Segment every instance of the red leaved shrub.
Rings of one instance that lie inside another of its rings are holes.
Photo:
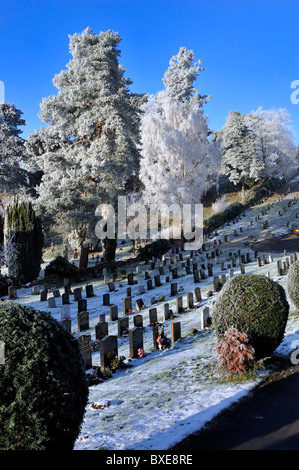
[[[254,363],[254,355],[255,351],[253,347],[249,344],[250,338],[246,333],[240,333],[236,328],[230,327],[225,333],[224,337],[217,340],[218,344],[217,348],[215,349],[218,355],[218,365],[222,372],[230,379],[231,379],[243,373],[248,372]]]

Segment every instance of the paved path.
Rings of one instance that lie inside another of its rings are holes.
[[[278,376],[268,380],[243,399],[238,402],[230,408],[225,410],[210,422],[205,429],[193,434],[171,449],[179,452],[203,450],[299,450],[299,366],[295,366],[293,370],[284,371]]]

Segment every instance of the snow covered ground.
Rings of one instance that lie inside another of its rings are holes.
[[[118,371],[107,381],[90,387],[90,394],[81,433],[75,445],[75,450],[94,450],[98,449],[117,450],[165,450],[204,425],[221,411],[249,392],[267,371],[259,372],[254,381],[239,383],[225,383],[220,380],[215,367],[217,356],[215,352],[216,338],[213,328],[201,330],[200,313],[203,307],[209,306],[211,313],[218,294],[208,298],[207,292],[213,289],[213,277],[194,284],[192,275],[183,275],[184,269],[180,267],[178,283],[178,295],[183,295],[186,308],[186,292],[194,292],[195,287],[201,287],[203,300],[193,309],[178,315],[174,319],[164,322],[164,333],[170,338],[170,326],[172,321],[181,321],[182,338],[169,349],[157,351],[153,349],[152,328],[148,323],[148,313],[153,295],[157,298],[164,296],[164,300],[152,305],[158,309],[158,321],[162,322],[164,302],[168,302],[175,313],[175,298],[170,296],[170,283],[165,282],[166,275],[172,277],[167,268],[161,278],[163,285],[147,292],[144,271],[150,267],[140,263],[139,268],[140,272],[136,274],[136,265],[131,265],[127,271],[134,272],[138,284],[132,286],[133,308],[135,314],[135,299],[142,298],[146,308],[140,312],[143,316],[145,357],[129,361],[129,340],[127,335],[118,340],[118,354],[125,356],[129,367]],[[287,276],[277,277],[276,259],[285,259],[284,254],[272,254],[273,262],[259,268],[249,247],[244,245],[251,235],[250,241],[265,238],[265,232],[260,230],[261,224],[268,220],[270,234],[277,236],[289,232],[286,221],[296,222],[295,215],[299,208],[299,201],[293,201],[294,194],[290,194],[283,200],[275,204],[265,216],[260,215],[272,200],[246,211],[246,216],[237,223],[218,230],[217,240],[227,234],[234,245],[221,244],[217,247],[223,251],[213,268],[213,275],[228,274],[227,270],[221,272],[221,260],[229,264],[228,253],[241,249],[241,253],[251,252],[252,262],[245,265],[246,271],[266,275],[279,282],[286,288]],[[95,297],[86,299],[91,328],[85,332],[95,337],[95,326],[101,313],[105,313],[109,326],[109,334],[117,335],[117,323],[109,320],[109,307],[103,306],[103,294],[110,292],[102,279],[93,281]],[[18,289],[19,302],[50,313],[55,319],[60,320],[61,297],[56,299],[57,307],[49,310],[47,302],[39,302],[39,296],[32,295],[31,288]],[[292,349],[292,342],[299,339],[299,318],[294,313],[294,307],[290,301],[291,311],[284,339],[277,351],[289,355]],[[122,317],[122,300],[126,295],[127,279],[116,283],[116,291],[110,294],[110,302],[119,307],[119,317]],[[71,295],[71,314],[73,335],[77,336],[77,304]],[[93,365],[100,365],[100,354],[96,351],[93,355]],[[294,202],[281,217],[276,214],[286,206],[288,201]],[[203,252],[194,258],[200,264],[207,261]],[[138,295],[137,286],[145,285],[145,294]],[[258,215],[262,216],[254,226],[249,225]],[[100,409],[92,408],[92,404],[105,405]],[[234,275],[241,274],[238,265],[234,270]],[[183,252],[184,260],[189,256],[189,252]],[[232,236],[234,229],[239,233],[237,237]],[[84,287],[89,281],[75,285]],[[130,315],[130,328],[134,325]],[[208,243],[212,250],[213,239]],[[193,327],[197,329],[197,334],[192,332]],[[149,275],[158,274],[157,269]],[[209,259],[213,264],[215,259]]]

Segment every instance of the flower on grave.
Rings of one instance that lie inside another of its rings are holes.
[[[165,300],[165,296],[161,296],[161,298],[160,296],[158,300],[161,301]]]
[[[167,337],[162,334],[163,335],[158,335],[156,340],[158,345],[159,349],[165,349],[170,347],[170,341]]]
[[[143,349],[141,348],[140,347],[137,351],[138,358],[139,357],[144,357],[146,355]]]
[[[190,330],[192,334],[194,334],[198,333],[198,330],[195,328],[191,328]]]
[[[127,312],[127,314],[133,314],[133,310],[132,309],[128,309]]]
[[[207,292],[207,296],[209,297],[213,296],[213,290],[212,292],[211,290]]]
[[[90,344],[90,349],[91,347],[92,352],[98,351],[99,349],[100,341],[97,339],[93,340],[91,340],[89,344]]]

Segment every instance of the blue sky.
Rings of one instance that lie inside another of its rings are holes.
[[[290,113],[296,134],[295,141],[299,145],[299,105],[291,104],[291,82],[299,79],[299,43],[298,39],[299,11],[295,1],[274,2],[264,1],[239,2],[235,1],[155,0],[75,0],[27,1],[11,0],[6,2],[2,0],[0,12],[0,79],[5,83],[5,102],[13,103],[22,110],[26,124],[23,135],[24,139],[42,125],[38,116],[41,99],[58,92],[52,83],[53,76],[65,68],[70,59],[68,35],[81,32],[88,26],[96,33],[110,29],[118,32],[123,39],[120,44],[121,54],[120,63],[126,68],[126,75],[134,81],[130,91],[156,93],[164,88],[162,79],[172,56],[177,54],[181,46],[193,49],[196,59],[201,59],[205,68],[195,85],[202,94],[212,95],[210,102],[205,107],[205,113],[209,116],[210,127],[215,130],[221,129],[230,110],[247,113],[261,106],[265,108],[286,108]]]

